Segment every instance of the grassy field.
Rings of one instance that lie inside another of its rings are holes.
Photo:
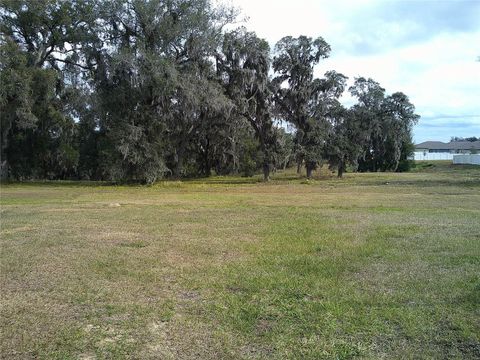
[[[445,358],[480,359],[480,168],[423,163],[414,172],[397,174],[347,174],[343,181],[323,173],[318,180],[297,179],[294,173],[277,173],[269,184],[260,183],[258,178],[216,178],[181,182],[163,182],[150,187],[71,183],[2,184],[1,189],[1,357],[7,359],[43,358],[48,359],[344,359],[355,358],[416,359]]]

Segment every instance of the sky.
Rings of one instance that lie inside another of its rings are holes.
[[[335,70],[349,77],[350,84],[356,76],[369,77],[380,83],[388,94],[398,91],[405,92],[421,117],[414,129],[414,143],[428,140],[449,141],[452,136],[480,136],[480,0],[260,0],[227,0],[227,3],[241,10],[242,25],[268,41],[273,49],[274,44],[283,37],[305,35],[312,37],[322,37],[333,47],[329,58],[320,62],[315,69],[316,76],[321,77],[327,70]],[[352,105],[355,101],[346,93],[341,100],[346,105]]]

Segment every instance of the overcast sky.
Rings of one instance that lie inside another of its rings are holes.
[[[248,17],[245,26],[270,42],[272,47],[283,36],[307,35],[313,37],[322,36],[332,47],[331,57],[317,65],[316,75],[321,76],[330,68],[349,76],[351,82],[357,76],[370,77],[377,81],[390,93],[401,91],[407,94],[421,116],[419,123],[414,129],[414,141],[436,140],[447,141],[453,136],[480,136],[480,27],[480,0],[263,0],[230,0],[232,5],[242,9],[242,15]],[[350,106],[352,99],[344,95],[343,103]]]

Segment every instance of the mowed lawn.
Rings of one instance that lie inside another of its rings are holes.
[[[451,166],[442,164],[403,174],[347,174],[342,181],[324,173],[318,180],[297,179],[294,173],[277,173],[268,185],[253,179],[216,177],[203,180],[159,183],[153,186],[113,186],[79,183],[8,184],[1,186],[1,358],[12,359],[321,359],[378,358],[393,359],[480,358],[480,168]]]

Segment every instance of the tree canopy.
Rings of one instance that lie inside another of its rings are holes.
[[[238,14],[234,8],[215,6],[208,0],[0,0],[0,47],[1,177],[11,179],[80,179],[152,182],[164,177],[208,176],[214,171],[218,174],[242,173],[247,176],[261,170],[266,181],[276,167],[305,166],[308,178],[317,167],[327,163],[341,175],[349,168],[362,171],[395,171],[402,169],[411,151],[411,130],[418,118],[407,96],[399,92],[390,95],[373,79],[356,78],[349,91],[358,102],[348,109],[339,102],[347,86],[347,77],[331,69],[320,78],[315,76],[317,65],[331,53],[330,45],[322,38],[285,36],[271,50],[268,42],[242,27],[234,29]]]

